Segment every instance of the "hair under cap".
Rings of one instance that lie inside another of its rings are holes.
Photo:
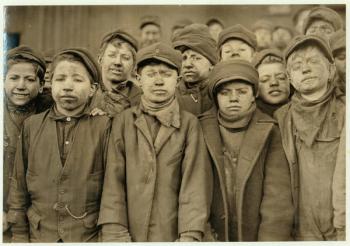
[[[283,53],[279,50],[274,48],[266,48],[268,49],[264,49],[257,53],[255,55],[253,59],[252,63],[255,68],[259,68],[258,67],[266,57],[271,56],[273,56],[281,59],[283,61],[280,63],[284,63]]]
[[[160,22],[160,20],[158,16],[150,15],[146,15],[148,16],[143,16],[141,19],[140,25],[140,29],[142,29],[145,25],[150,24],[152,24],[158,26],[159,28],[161,27]]]
[[[216,42],[209,33],[209,29],[206,25],[202,24],[195,23],[187,26],[182,29],[173,37],[172,42],[174,49],[178,49],[182,52],[186,49],[190,49],[195,51],[206,57],[214,66],[217,63],[218,59],[216,51]]]
[[[136,69],[139,69],[139,64],[147,60],[157,60],[167,64],[177,69],[177,70],[180,74],[182,58],[181,53],[170,46],[167,45],[159,42],[146,47],[139,50],[136,55]]]
[[[91,54],[86,49],[82,48],[67,48],[69,49],[64,49],[58,52],[53,59],[53,63],[60,56],[66,54],[72,55],[81,59],[82,62],[91,76],[93,80],[93,83],[97,83],[100,84],[101,80],[101,73],[99,67],[97,63]]]
[[[208,89],[209,91],[209,95],[211,99],[215,99],[216,89],[221,85],[227,82],[234,82],[243,81],[251,85],[252,85],[255,96],[258,90],[259,76],[257,71],[250,62],[244,61],[246,60],[237,59],[235,60],[221,61],[214,67],[208,79],[209,83]]]

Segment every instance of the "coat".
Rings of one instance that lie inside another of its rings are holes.
[[[66,242],[96,241],[99,229],[96,225],[100,204],[105,166],[106,150],[110,125],[110,119],[105,116],[91,116],[87,113],[80,118],[77,124],[71,149],[63,166],[61,162],[58,146],[58,141],[55,120],[50,117],[50,112],[54,109],[50,109],[40,114],[34,115],[25,121],[15,158],[15,166],[10,187],[8,220],[13,223],[12,230],[15,239],[28,240],[32,242],[54,242],[60,239]]]
[[[272,241],[276,240],[281,241],[291,239],[293,216],[294,211],[292,201],[289,169],[281,143],[280,133],[275,121],[270,117],[257,109],[253,116],[244,136],[238,158],[237,172],[235,186],[236,207],[238,234],[238,241],[248,241],[267,240]],[[228,215],[227,198],[225,189],[223,157],[223,143],[220,133],[216,108],[211,109],[199,117],[202,126],[206,144],[210,153],[213,169],[214,178],[213,199],[211,210],[210,221],[211,226],[217,235],[219,241],[228,241]]]
[[[180,110],[180,128],[161,126],[154,144],[144,114],[138,105],[122,112],[119,116],[114,118],[109,145],[107,166],[99,220],[98,224],[118,224],[127,228],[132,240],[136,242],[157,241],[171,242],[179,238],[180,232],[195,231],[203,232],[208,219],[212,190],[212,173],[202,133],[197,118],[191,114]],[[120,238],[106,238],[102,235],[103,241],[114,241],[123,240]]]

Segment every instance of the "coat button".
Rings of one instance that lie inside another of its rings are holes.
[[[68,116],[66,119],[69,123],[71,121],[71,117]]]

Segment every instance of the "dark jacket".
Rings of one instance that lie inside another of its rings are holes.
[[[66,242],[96,241],[98,232],[97,221],[100,204],[105,166],[106,150],[110,125],[110,119],[105,116],[97,116],[93,117],[86,114],[82,116],[77,124],[71,149],[63,166],[61,162],[58,146],[56,123],[50,116],[51,109],[29,118],[25,121],[15,158],[15,166],[10,187],[8,220],[13,223],[12,230],[14,238],[28,239],[28,235],[31,242],[54,242],[60,239]]]
[[[239,153],[235,186],[238,230],[238,241],[277,240],[282,241],[291,239],[293,216],[294,209],[293,208],[290,183],[290,174],[287,162],[283,150],[279,131],[275,121],[270,117],[257,109],[247,129],[241,145],[241,148]],[[225,188],[223,158],[223,143],[220,133],[216,108],[213,108],[199,117],[207,146],[212,160],[214,177],[213,198],[210,220],[211,226],[216,233],[219,241],[228,241],[228,213],[227,200]]]
[[[107,166],[99,220],[99,225],[110,224],[118,224],[127,228],[132,240],[136,242],[157,241],[171,242],[179,238],[179,234],[188,231],[195,231],[204,232],[208,218],[212,191],[212,173],[206,148],[198,120],[192,114],[180,110],[180,128],[160,126],[159,131],[154,143],[144,114],[138,105],[122,112],[119,116],[114,118],[109,146]],[[103,241],[120,241],[122,237],[108,238],[103,237]]]

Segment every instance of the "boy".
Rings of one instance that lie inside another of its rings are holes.
[[[176,240],[183,241],[201,241],[208,218],[211,197],[212,175],[207,153],[199,123],[195,116],[180,109],[179,105],[175,96],[175,91],[181,64],[181,54],[170,47],[160,43],[156,43],[139,51],[137,55],[137,74],[143,93],[140,104],[124,111],[114,121],[110,138],[106,173],[99,220],[98,224],[102,226],[102,241],[141,242],[149,242],[160,241],[171,242]]]

